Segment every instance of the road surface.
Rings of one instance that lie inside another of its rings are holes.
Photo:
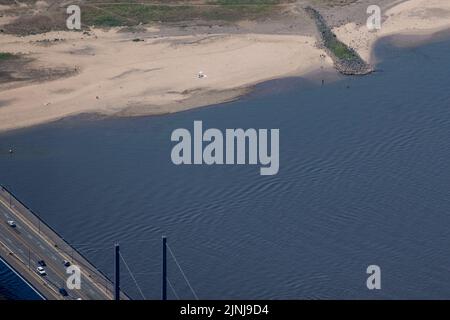
[[[10,205],[9,201],[4,196],[0,196],[0,256],[17,271],[41,293],[48,299],[55,300],[67,299],[74,300],[78,299],[87,300],[112,300],[111,283],[107,283],[105,278],[98,277],[88,264],[84,265],[80,261],[81,277],[81,289],[77,289],[69,290],[66,285],[66,281],[70,275],[66,273],[66,268],[63,262],[64,260],[73,261],[75,265],[79,265],[77,261],[73,260],[73,256],[62,250],[51,241],[51,237],[47,237],[42,230],[26,218],[14,204]],[[44,268],[48,275],[42,276],[37,273],[38,261],[43,259],[46,265]],[[61,287],[67,291],[68,295],[64,297],[59,291]],[[9,220],[15,221],[16,227],[11,227],[8,223]]]

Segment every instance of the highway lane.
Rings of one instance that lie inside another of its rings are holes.
[[[58,249],[44,236],[19,213],[13,209],[11,210],[8,203],[4,199],[0,198],[0,241],[8,247],[23,263],[28,269],[30,274],[34,277],[38,276],[41,282],[45,282],[53,292],[56,299],[71,299],[98,300],[111,299],[110,293],[106,293],[104,287],[101,283],[95,283],[91,277],[85,276],[92,273],[88,270],[83,270],[84,266],[80,266],[82,273],[80,290],[75,289],[69,290],[66,286],[66,281],[69,276],[66,272],[66,268],[63,263],[64,260],[71,260],[70,256]],[[36,271],[39,260],[44,260],[46,264],[44,268],[47,274],[46,276],[39,276]],[[59,292],[59,288],[65,288],[69,295],[64,298]],[[13,220],[16,224],[15,228],[8,225],[7,220]]]

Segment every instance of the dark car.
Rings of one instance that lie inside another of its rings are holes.
[[[45,267],[46,265],[45,261],[43,260],[39,260],[38,263],[40,266]]]
[[[69,267],[71,264],[69,261],[65,260],[64,259],[63,264],[65,267]]]
[[[59,291],[60,294],[65,297],[65,296],[69,296],[68,295],[67,291],[63,288],[60,288]]]

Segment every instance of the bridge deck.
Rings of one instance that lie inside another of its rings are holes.
[[[18,200],[5,187],[0,187],[0,256],[26,280],[48,300],[71,299],[96,300],[109,300],[113,298],[113,283],[106,277],[35,214]],[[66,286],[66,280],[70,275],[66,273],[66,268],[63,263],[64,259],[81,268],[81,289],[69,290]],[[48,275],[40,276],[37,272],[38,260],[44,260],[46,265],[44,269]],[[68,296],[64,297],[59,292],[60,287],[66,289]],[[8,224],[9,220],[15,221],[16,226],[12,227]],[[126,295],[122,293],[121,299],[129,299]]]

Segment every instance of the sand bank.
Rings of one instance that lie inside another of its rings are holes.
[[[395,35],[418,35],[431,37],[435,33],[450,28],[450,1],[436,0],[408,0],[397,5],[389,9],[382,13],[382,25],[380,30],[370,32],[365,25],[358,25],[354,23],[350,23],[334,28],[333,31],[341,41],[354,48],[361,56],[365,60],[373,64],[377,62],[375,57],[372,55],[374,46],[377,40],[383,37]]]
[[[0,46],[2,51],[22,54],[30,61],[25,66],[34,70],[29,78],[14,82],[0,83],[0,131],[35,125],[82,113],[98,113],[108,115],[142,115],[163,114],[231,100],[246,92],[248,87],[267,80],[291,76],[300,76],[319,69],[332,70],[332,61],[316,44],[316,39],[313,35],[271,34],[219,34],[163,35],[156,28],[150,28],[144,33],[135,34],[119,32],[116,28],[106,31],[95,29],[87,34],[80,32],[58,32],[22,37],[0,34]],[[341,40],[356,49],[365,60],[374,63],[371,53],[376,40],[382,37],[397,34],[430,34],[450,27],[450,1],[432,0],[407,0],[385,11],[381,31],[369,32],[365,25],[350,23],[332,29]],[[197,75],[201,70],[206,76],[201,78]],[[33,78],[34,73],[42,76]]]
[[[22,53],[36,60],[30,64],[36,68],[63,68],[74,71],[76,75],[52,81],[40,82],[27,81],[11,84],[0,92],[2,104],[0,111],[0,130],[5,130],[39,124],[79,113],[98,113],[110,115],[163,114],[229,100],[243,93],[248,86],[271,79],[304,74],[321,67],[331,68],[331,60],[321,58],[322,51],[314,46],[316,39],[308,36],[240,34],[230,35],[198,35],[174,37],[157,37],[133,41],[134,35],[119,33],[115,30],[106,31],[94,30],[90,36],[71,32],[57,32],[20,38],[6,35],[0,37],[0,45],[3,51]],[[200,70],[207,76],[199,79]]]

